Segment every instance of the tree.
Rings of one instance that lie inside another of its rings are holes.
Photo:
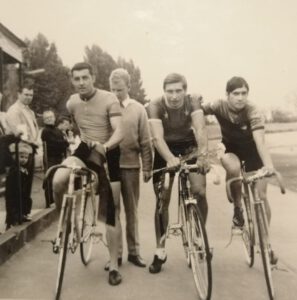
[[[138,101],[143,104],[147,103],[146,99],[146,95],[145,90],[142,86],[143,83],[141,77],[141,73],[139,68],[135,66],[133,60],[126,61],[124,58],[119,57],[117,62],[118,66],[127,70],[131,77],[131,80],[130,97]]]
[[[54,43],[49,43],[46,37],[40,33],[32,40],[34,41],[26,40],[27,48],[24,53],[24,57],[26,64],[26,69],[31,70],[43,68],[45,72],[35,77],[34,96],[32,103],[32,107],[36,113],[40,113],[49,108],[53,109],[62,114],[66,112],[65,103],[71,92],[71,85],[69,79],[69,69],[63,66],[62,60],[58,57],[57,49]]]
[[[85,49],[85,61],[92,65],[96,77],[95,82],[95,86],[101,89],[108,90],[110,90],[109,85],[109,78],[111,71],[118,67],[112,56],[102,50],[99,46],[93,44],[91,48],[87,47]]]
[[[135,66],[132,60],[127,61],[123,58],[119,57],[117,63],[108,53],[103,51],[98,45],[93,45],[90,47],[85,47],[85,61],[92,65],[96,78],[95,82],[95,86],[101,89],[110,90],[109,81],[109,76],[113,70],[119,67],[123,68],[127,70],[131,77],[131,82],[130,97],[138,101],[143,104],[146,102],[145,97],[146,97],[145,90],[142,86],[141,73],[139,68]]]

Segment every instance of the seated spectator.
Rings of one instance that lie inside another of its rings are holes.
[[[45,148],[47,157],[44,157],[44,161],[46,169],[54,165],[61,163],[66,156],[66,149],[68,148],[69,144],[67,140],[62,131],[62,128],[64,128],[64,120],[59,121],[59,125],[55,126],[56,119],[55,115],[53,111],[48,110],[43,113],[43,121],[45,126],[41,134],[41,140],[45,143],[46,149]]]
[[[6,180],[5,191],[6,213],[6,229],[8,229],[12,226],[17,225],[20,221],[22,222],[31,221],[30,213],[32,206],[32,202],[30,186],[30,176],[27,168],[29,156],[32,152],[32,148],[26,144],[19,142],[19,169],[18,167],[15,154],[15,143],[9,144],[9,149],[12,154],[13,159],[13,163],[8,172]],[[21,216],[21,219],[18,218]]]
[[[44,144],[44,166],[45,170],[46,170],[54,165],[61,163],[66,156],[66,152],[69,144],[61,129],[63,129],[65,125],[62,119],[58,122],[57,127],[55,125],[56,118],[54,112],[50,110],[48,110],[43,113],[43,121],[45,126],[41,134],[41,138]],[[49,182],[44,182],[43,189],[44,187],[45,193],[46,203],[46,207],[49,207],[52,202],[53,204],[51,180],[47,181]]]

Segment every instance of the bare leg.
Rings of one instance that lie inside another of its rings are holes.
[[[271,209],[269,203],[267,199],[267,181],[264,177],[264,179],[259,180],[257,184],[259,195],[260,198],[264,203],[265,208],[267,216],[268,223],[270,224],[271,218]]]
[[[226,171],[226,181],[233,178],[240,176],[240,172],[241,168],[240,162],[238,158],[235,154],[231,153],[227,153],[222,156],[221,161],[222,164]],[[240,181],[236,181],[231,184],[230,188],[231,190],[231,194],[233,199],[229,199],[230,201],[234,200],[234,207],[238,207],[240,208],[242,207],[241,198],[241,183]]]
[[[61,209],[62,202],[63,198],[63,196],[67,190],[68,186],[69,177],[70,171],[69,169],[63,169],[61,168],[56,171],[53,178],[53,185],[52,183],[53,189],[53,196],[56,206],[57,210],[60,211]],[[64,160],[62,164],[65,165],[70,165],[68,166],[75,165],[85,167],[85,165],[81,160],[76,157],[72,156],[70,156]]]
[[[163,191],[162,199],[159,199],[158,194],[158,189],[156,185],[159,183],[154,184],[154,188],[157,200],[155,212],[155,228],[156,238],[157,248],[164,248],[165,246],[165,240],[164,236],[165,236],[168,225],[169,219],[169,215],[168,210],[170,201],[171,193],[174,177],[170,177],[170,180],[168,189]]]
[[[206,177],[207,176],[198,174],[192,173],[190,173],[189,180],[190,178],[191,186],[191,190],[194,196],[197,200],[198,206],[203,218],[204,222],[205,223],[206,223],[208,212],[208,205],[206,197]]]

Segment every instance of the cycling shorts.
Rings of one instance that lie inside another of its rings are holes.
[[[197,152],[197,145],[196,141],[190,141],[192,142],[167,143],[168,146],[173,155],[177,157],[180,155],[182,156],[187,155],[194,152]],[[161,169],[162,168],[166,167],[167,163],[155,148],[155,152],[153,166],[153,170]],[[157,183],[161,180],[162,172],[158,172],[153,175],[153,183]],[[196,163],[197,158],[192,158],[187,162],[191,164]],[[173,170],[171,173],[170,171],[170,176],[174,176],[175,172]]]
[[[232,153],[236,155],[239,159],[241,163],[244,163],[245,171],[248,172],[255,171],[263,167],[263,164],[261,159],[258,153],[258,151],[254,142],[243,144],[237,144],[225,142],[223,141],[224,146],[225,144],[225,153]]]
[[[106,154],[107,165],[108,169],[109,181],[112,182],[116,182],[120,181],[120,166],[119,162],[120,158],[120,149],[121,148],[117,147],[116,148],[109,150]],[[80,144],[73,154],[72,155],[77,157],[85,163],[87,167],[98,173],[98,165],[88,159],[89,158],[91,154],[91,150],[86,143],[82,142]]]

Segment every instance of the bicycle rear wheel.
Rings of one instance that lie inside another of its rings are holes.
[[[60,234],[60,250],[59,255],[58,268],[56,284],[56,300],[58,300],[60,297],[63,281],[66,262],[66,259],[68,251],[68,244],[69,236],[71,229],[71,199],[66,199],[66,204],[64,212],[64,218],[62,222],[62,230]]]
[[[92,197],[90,193],[86,193],[86,195],[84,200],[84,202],[82,198],[82,205],[84,205],[83,211],[83,215],[81,227],[80,249],[81,259],[84,265],[88,264],[90,260],[92,252],[94,235],[96,223],[95,209],[94,204]]]
[[[244,250],[247,262],[250,268],[251,267],[252,267],[254,263],[254,239],[255,241],[254,225],[252,217],[250,199],[248,187],[246,184],[244,187],[243,199],[244,205],[244,212],[245,224],[242,229],[242,236],[244,248]]]
[[[189,244],[190,252],[191,266],[194,278],[196,288],[198,292],[200,299],[205,300],[210,299],[212,290],[212,280],[211,259],[211,255],[209,247],[208,240],[205,227],[202,216],[197,205],[193,204],[189,204],[187,208],[189,224]]]
[[[180,203],[179,206],[180,221],[181,225],[181,232],[182,242],[188,266],[190,267],[191,266],[191,262],[189,253],[189,249],[188,232],[188,223],[187,225],[188,220],[186,220],[186,218],[185,207],[183,203]]]
[[[274,299],[274,290],[272,276],[272,271],[270,261],[270,254],[271,250],[270,245],[268,239],[268,233],[265,227],[264,217],[264,213],[263,209],[261,205],[256,205],[255,210],[257,221],[259,239],[259,243],[261,254],[263,265],[266,283],[269,296],[269,299],[272,300]]]

